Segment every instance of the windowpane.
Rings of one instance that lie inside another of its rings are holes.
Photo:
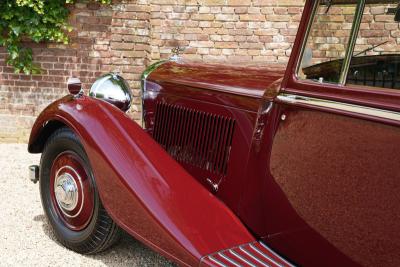
[[[345,55],[348,44],[356,9],[356,4],[336,4],[337,1],[321,1],[318,5],[316,14],[313,22],[310,31],[304,50],[303,55],[298,74],[299,79],[308,79],[323,82],[337,83],[339,80],[343,59]]]
[[[354,52],[350,65],[349,72],[347,78],[347,84],[352,84],[386,88],[400,89],[400,33],[399,24],[395,19],[396,13],[398,13],[398,1],[385,1],[385,4],[373,4],[377,1],[367,1]]]

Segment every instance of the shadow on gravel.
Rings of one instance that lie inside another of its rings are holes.
[[[46,216],[43,214],[39,214],[41,215],[37,215],[32,219],[37,222],[42,222],[42,229],[45,234],[52,240],[56,242],[57,242],[58,245],[62,245],[59,243],[58,242],[56,236],[55,236],[53,231],[48,221],[47,220]]]
[[[101,261],[106,265],[111,267],[132,266],[176,266],[162,256],[148,248],[125,232],[123,231],[120,241],[112,247],[104,252],[93,255],[83,255],[81,256],[86,257]],[[62,246],[58,241],[44,213],[36,216],[32,219],[37,222],[41,222],[42,229],[46,236],[55,242],[58,246]]]

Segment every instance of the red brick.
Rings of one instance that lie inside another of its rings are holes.
[[[29,128],[40,111],[51,102],[67,93],[65,82],[69,76],[74,75],[81,79],[86,92],[97,77],[109,71],[120,71],[127,80],[135,97],[132,109],[128,114],[134,119],[140,119],[140,74],[153,61],[170,57],[172,48],[178,45],[186,48],[183,56],[189,59],[211,61],[245,61],[286,62],[291,49],[290,38],[294,38],[304,1],[284,0],[171,0],[146,0],[140,1],[115,1],[112,8],[93,3],[77,3],[71,11],[70,23],[76,28],[71,34],[71,45],[47,44],[29,44],[34,50],[35,61],[42,67],[43,71],[40,75],[15,75],[12,68],[5,65],[6,51],[0,47],[0,97],[6,101],[0,105],[0,115],[5,113],[16,117],[18,126],[25,135],[29,132]],[[396,36],[398,29],[391,25],[384,29]],[[277,34],[284,36],[283,43],[273,43]],[[30,118],[19,122],[21,117]],[[19,104],[23,97],[24,105]],[[378,17],[381,21],[386,17]],[[382,29],[377,25],[375,29]]]

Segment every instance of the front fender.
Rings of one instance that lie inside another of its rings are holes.
[[[165,255],[183,265],[197,265],[203,256],[231,247],[255,241],[253,237],[234,214],[220,201],[203,187],[172,158],[136,123],[117,108],[105,102],[84,96],[76,99],[69,95],[55,102],[45,109],[34,124],[29,143],[29,151],[38,152],[38,142],[49,123],[66,125],[75,131],[83,144],[93,170],[102,202],[108,212],[117,223],[129,233]]]

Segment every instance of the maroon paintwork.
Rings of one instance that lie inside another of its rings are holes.
[[[274,82],[283,76],[285,69],[282,65],[259,66],[255,65],[243,66],[232,66],[216,64],[206,64],[185,62],[180,60],[177,62],[166,62],[149,75],[146,81],[154,81],[161,86],[169,84],[185,86],[185,89],[196,89],[202,94],[200,95],[189,92],[185,92],[185,97],[193,97],[197,99],[212,102],[238,107],[238,105],[244,109],[252,109],[247,105],[241,106],[239,105],[248,103],[237,103],[232,100],[228,102],[217,102],[220,98],[222,93],[227,93],[226,97],[231,98],[235,96],[240,96],[261,99],[270,83]],[[175,91],[169,92],[167,93],[176,93]]]
[[[39,142],[55,124],[63,124],[74,130],[82,141],[94,173],[102,202],[109,213],[116,222],[129,233],[180,264],[191,266],[198,263],[202,257],[220,250],[250,242],[256,241],[234,214],[222,203],[199,184],[131,119],[117,108],[106,102],[93,99],[85,96],[78,98],[67,96],[46,108],[38,118],[32,130],[29,146],[29,152],[39,152],[42,148]]]
[[[290,220],[291,223],[274,227],[277,234],[269,240],[279,245],[284,254],[291,250],[281,245],[288,241],[295,244],[304,242],[304,238],[308,238],[318,233],[319,239],[307,243],[314,254],[319,244],[328,243],[332,246],[329,250],[325,247],[324,252],[337,250],[344,254],[340,257],[328,255],[324,258],[333,266],[343,265],[343,260],[348,258],[364,266],[399,266],[400,258],[395,256],[400,247],[399,226],[396,219],[399,209],[400,196],[398,192],[398,183],[400,176],[398,169],[400,137],[400,128],[377,123],[323,112],[317,110],[288,107],[281,107],[287,117],[286,121],[279,125],[273,143],[270,162],[271,173],[276,183],[287,198],[295,214],[302,218],[303,222]],[[297,256],[303,259],[306,265],[313,263],[307,257],[309,252]],[[296,234],[291,230],[297,229]]]
[[[284,197],[285,212],[277,209],[269,209],[271,216],[282,214],[280,221],[286,221],[286,225],[276,223],[271,229],[278,234],[267,236],[265,240],[271,246],[300,264],[310,266],[317,266],[324,262],[323,266],[399,266],[400,239],[397,235],[399,227],[396,219],[399,209],[397,192],[399,171],[397,162],[399,154],[396,148],[400,145],[399,123],[395,121],[364,115],[302,105],[293,106],[279,105],[277,119],[284,113],[287,119],[275,124],[270,161],[270,171],[277,194]],[[337,85],[317,83],[296,79],[295,70],[299,60],[300,46],[304,38],[300,33],[297,37],[282,85],[282,92],[296,94],[396,111],[400,110],[398,90],[388,89],[373,89],[368,87],[349,85],[345,87]],[[305,32],[313,1],[307,1],[299,32]],[[307,244],[307,249],[297,249],[303,244]]]
[[[278,93],[277,86],[269,86],[281,76],[283,72],[282,67],[253,67],[249,68],[217,65],[207,65],[178,62],[169,62],[162,65],[148,76],[144,103],[145,117],[145,128],[151,135],[153,131],[155,105],[157,101],[192,109],[210,114],[218,114],[233,119],[237,126],[234,133],[230,158],[230,162],[240,162],[240,164],[229,164],[228,173],[226,177],[207,172],[187,164],[181,163],[185,168],[205,186],[208,187],[207,178],[220,185],[217,195],[222,200],[235,212],[239,209],[239,204],[242,185],[246,184],[246,163],[249,155],[254,129],[257,119],[257,112],[267,96],[270,100]]]
[[[286,72],[279,67],[243,67],[169,61],[159,66],[146,78],[143,99],[145,131],[111,104],[86,97],[76,98],[68,96],[50,105],[39,117],[32,130],[29,146],[29,152],[40,153],[46,139],[56,128],[66,125],[78,134],[83,143],[92,167],[104,206],[116,222],[128,232],[181,265],[194,265],[200,263],[213,266],[212,255],[228,264],[216,251],[238,252],[249,243],[261,240],[289,261],[301,266],[400,266],[399,205],[399,158],[400,132],[396,121],[300,104],[286,104],[275,98],[280,93],[289,93],[395,111],[400,111],[398,91],[390,89],[373,89],[356,85],[343,86],[316,83],[297,79],[295,73],[304,36],[314,1],[308,0],[305,6],[302,19]],[[216,172],[214,167],[210,168],[221,155],[227,158],[227,172]],[[206,160],[194,164],[193,151],[200,151]],[[163,131],[183,131],[188,137],[178,135],[163,135]],[[216,122],[215,129],[204,127],[211,122]],[[231,143],[224,139],[232,133]],[[166,122],[160,125],[160,118]]]

